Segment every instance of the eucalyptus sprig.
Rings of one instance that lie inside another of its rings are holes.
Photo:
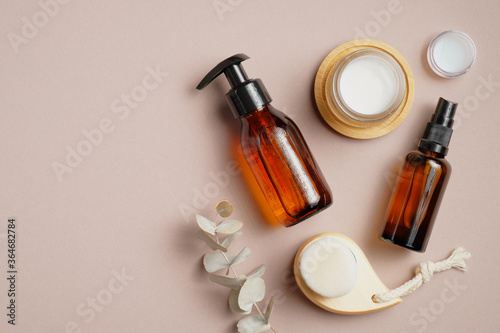
[[[233,206],[228,201],[224,200],[215,205],[216,215],[214,221],[197,214],[196,219],[200,229],[197,233],[198,238],[204,241],[214,252],[206,254],[203,259],[203,264],[211,281],[231,289],[228,300],[230,309],[236,314],[250,314],[254,306],[258,314],[245,317],[238,322],[237,326],[240,333],[259,333],[271,329],[274,333],[278,333],[271,325],[269,320],[274,306],[274,295],[270,300],[264,313],[260,309],[257,304],[265,298],[265,282],[261,277],[265,271],[265,266],[261,265],[247,275],[238,275],[234,266],[246,260],[251,251],[248,247],[244,247],[239,253],[234,254],[227,251],[234,239],[242,235],[242,222],[228,219],[218,222],[218,217],[227,218],[232,214]],[[224,275],[213,274],[222,270],[226,271]],[[234,277],[229,277],[231,272]]]

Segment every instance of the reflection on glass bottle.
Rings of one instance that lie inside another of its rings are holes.
[[[437,213],[451,170],[450,164],[433,153],[423,154],[417,150],[408,155],[398,177],[385,219],[386,224],[381,236],[384,240],[418,251],[425,251],[425,247]]]
[[[285,226],[291,226],[315,214],[331,205],[332,201],[330,190],[295,123],[270,105],[240,118],[242,122],[242,130],[241,141],[243,153],[259,185],[278,220]]]
[[[440,99],[432,119],[428,124],[419,145],[419,151],[412,152],[407,155],[406,160],[398,176],[385,218],[385,226],[380,235],[381,239],[400,246],[424,253],[451,171],[451,166],[444,158],[447,152],[447,148],[451,137],[453,120],[457,104]]]

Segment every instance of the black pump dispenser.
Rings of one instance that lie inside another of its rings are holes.
[[[196,88],[201,91],[204,88],[217,77],[221,74],[224,73],[232,88],[226,95],[226,99],[232,111],[235,118],[239,118],[257,109],[260,109],[271,102],[272,100],[264,85],[260,79],[249,79],[244,69],[241,64],[241,62],[250,58],[244,54],[237,54],[226,59],[213,68],[202,80]]]
[[[453,120],[457,106],[457,103],[448,101],[440,97],[434,113],[430,122],[428,122],[421,140],[419,144],[419,150],[423,152],[432,152],[440,154],[444,156],[447,154],[449,143],[453,132],[452,127],[454,120]]]
[[[223,72],[232,87],[226,95],[226,99],[234,115],[241,123],[240,149],[235,149],[235,154],[244,158],[273,214],[269,221],[272,225],[276,220],[286,227],[292,226],[324,210],[332,204],[332,198],[329,187],[299,129],[292,119],[271,105],[272,100],[260,79],[249,79],[240,62],[250,58],[244,54],[237,54],[222,61],[209,72],[196,88],[200,91]]]

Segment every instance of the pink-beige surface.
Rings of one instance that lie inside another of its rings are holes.
[[[0,1],[0,332],[41,333],[88,332],[233,332],[240,317],[230,312],[227,303],[228,290],[209,281],[200,259],[209,250],[196,236],[195,212],[211,217],[213,204],[224,198],[235,204],[234,217],[244,221],[243,235],[232,245],[236,251],[247,245],[253,252],[237,271],[246,273],[260,264],[266,264],[267,298],[275,294],[277,302],[271,321],[277,332],[499,332],[500,322],[497,284],[499,275],[500,193],[500,97],[500,1],[273,1],[215,0],[193,1],[39,1]],[[201,78],[218,62],[240,51],[252,57],[244,64],[249,76],[262,79],[274,100],[273,104],[297,122],[333,191],[333,206],[301,224],[287,229],[267,224],[244,174],[234,166],[241,162],[238,153],[239,120],[234,120],[223,98],[229,87],[223,78],[202,92],[194,90]],[[362,141],[338,135],[321,119],[313,98],[314,75],[324,57],[339,44],[362,36],[382,41],[401,51],[413,70],[416,87],[414,105],[404,122],[392,132],[380,138]],[[393,308],[362,316],[339,316],[316,307],[299,290],[293,279],[292,261],[296,251],[307,238],[322,232],[341,232],[358,243],[387,287],[396,287],[413,276],[413,270],[421,261],[445,259],[455,247],[464,246],[472,253],[468,273],[452,270],[434,275],[431,281]],[[398,165],[407,152],[414,149],[440,96],[460,103],[448,158],[454,169],[426,253],[415,253],[381,242],[377,238]],[[437,33],[452,29],[464,31],[475,41],[478,61],[467,75],[451,80],[440,78],[429,69],[426,59],[426,46]],[[8,323],[8,219],[16,218],[16,326]]]

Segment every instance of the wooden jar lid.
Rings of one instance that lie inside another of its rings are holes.
[[[322,116],[329,125],[338,132],[346,136],[358,139],[366,139],[375,138],[386,134],[393,130],[404,120],[410,109],[413,102],[415,86],[412,72],[409,65],[402,55],[392,47],[379,41],[365,39],[363,40],[356,40],[345,43],[336,48],[325,58],[317,72],[314,89],[316,102],[319,110]],[[344,58],[357,51],[366,49],[378,50],[391,56],[401,67],[404,74],[406,87],[405,93],[398,108],[388,116],[379,121],[361,122],[346,118],[345,113],[337,109],[334,104],[329,101],[328,95],[331,84],[332,77],[330,73],[334,72]]]

